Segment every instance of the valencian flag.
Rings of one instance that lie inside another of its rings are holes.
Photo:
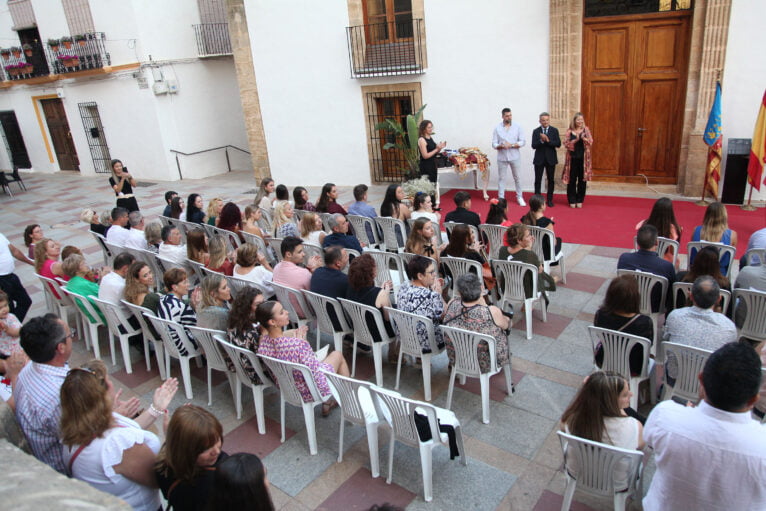
[[[748,168],[748,183],[757,190],[760,190],[762,172],[766,159],[766,90],[762,99],[753,135]]]
[[[705,130],[703,140],[709,147],[706,170],[705,183],[705,187],[710,190],[716,200],[718,196],[718,183],[720,179],[720,171],[722,156],[722,137],[721,114],[721,89],[720,82],[717,82],[715,98],[713,103]]]

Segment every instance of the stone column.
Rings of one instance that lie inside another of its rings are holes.
[[[248,137],[248,143],[255,176],[257,181],[265,177],[271,177],[269,161],[253,61],[244,0],[226,0],[226,14],[234,61],[240,93],[244,119]]]

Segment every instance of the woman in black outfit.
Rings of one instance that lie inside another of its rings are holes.
[[[443,141],[438,144],[432,139],[433,125],[430,120],[424,120],[420,123],[418,131],[419,133],[418,146],[420,153],[420,160],[419,167],[421,177],[426,176],[433,183],[437,183],[437,170],[435,157],[447,144]],[[431,197],[435,207],[439,207],[438,194],[438,188],[436,191],[436,197]]]
[[[128,173],[127,168],[123,166],[122,162],[117,159],[111,160],[112,175],[109,179],[109,183],[117,197],[116,202],[116,206],[126,208],[129,212],[138,211],[139,207],[133,193],[132,187],[136,185],[136,181],[132,175]]]
[[[202,208],[203,206],[203,199],[199,194],[193,193],[189,195],[187,202],[186,215],[186,221],[199,224],[203,223],[205,219],[205,213]]]
[[[529,201],[529,212],[519,220],[523,224],[548,229],[555,234],[554,229],[555,223],[552,218],[545,217],[546,203],[542,195],[536,194],[531,197]],[[555,241],[554,254],[558,254],[561,250],[562,238],[555,236]],[[550,245],[546,244],[542,246],[545,259],[551,259]]]

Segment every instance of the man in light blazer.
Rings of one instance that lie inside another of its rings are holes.
[[[540,126],[533,131],[532,138],[532,147],[535,151],[533,162],[535,173],[535,182],[534,184],[535,194],[541,194],[541,187],[543,172],[544,169],[547,176],[547,207],[553,207],[554,179],[555,167],[558,162],[557,157],[556,149],[560,147],[561,143],[558,130],[554,127],[550,125],[550,115],[546,112],[542,112],[539,117]]]

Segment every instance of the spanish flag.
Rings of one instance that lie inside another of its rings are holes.
[[[705,186],[712,194],[716,200],[718,197],[718,183],[720,179],[720,172],[722,156],[722,137],[721,114],[721,87],[720,82],[716,82],[716,92],[714,101],[705,130],[703,140],[709,147],[707,162],[705,182]]]
[[[757,190],[760,190],[762,172],[766,161],[766,90],[762,99],[753,135],[748,168],[748,183]]]

